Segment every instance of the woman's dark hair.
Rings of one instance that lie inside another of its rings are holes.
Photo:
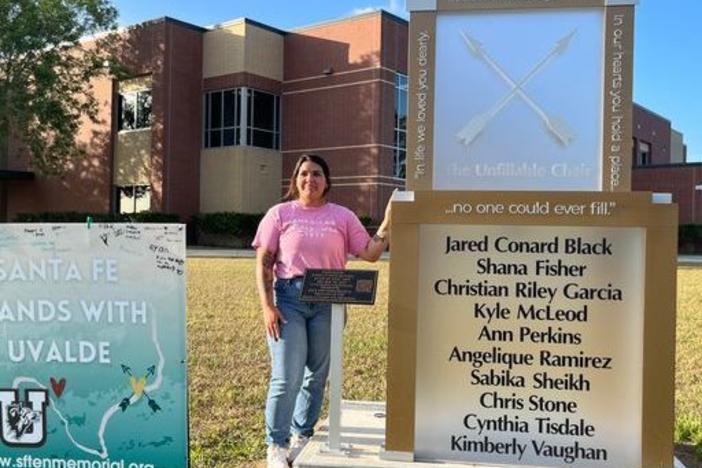
[[[299,193],[297,188],[296,179],[299,173],[301,167],[304,162],[311,162],[320,166],[321,167],[326,180],[326,187],[323,193],[323,197],[329,192],[331,185],[330,170],[325,160],[321,157],[315,154],[303,154],[297,161],[290,179],[289,189],[283,198],[284,201],[291,201],[299,198]]]

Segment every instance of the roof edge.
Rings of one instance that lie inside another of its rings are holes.
[[[212,25],[206,28],[207,31],[212,31],[223,28],[229,26],[242,23],[249,25],[255,26],[283,36],[288,34],[288,32],[274,27],[258,21],[245,17],[241,17]]]
[[[312,29],[350,21],[364,19],[369,17],[378,16],[385,17],[399,23],[408,24],[408,21],[384,9],[379,9],[359,14],[354,14],[320,22],[291,29],[291,32],[300,32],[308,29]]]
[[[702,167],[702,162],[686,162],[682,163],[655,164],[643,166],[633,166],[633,169],[655,169],[678,168],[695,168]]]
[[[131,29],[164,23],[172,24],[184,27],[193,30],[200,32],[204,32],[208,29],[190,23],[166,16],[156,18],[143,21],[142,22],[129,25],[119,28],[120,30],[127,31]]]
[[[661,115],[654,111],[653,111],[647,107],[632,101],[633,105],[640,108],[648,113],[649,113],[669,123],[673,122],[669,119]]]

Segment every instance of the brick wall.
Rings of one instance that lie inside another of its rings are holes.
[[[330,200],[346,205],[360,215],[369,215],[377,220],[381,218],[386,203],[393,188],[404,187],[404,182],[392,178],[392,166],[394,135],[395,70],[406,73],[407,57],[407,23],[386,13],[374,13],[302,29],[285,36],[285,80],[283,84],[283,191],[297,159],[302,152],[313,152],[327,159],[331,169],[334,188]]]
[[[695,189],[696,185],[702,185],[702,163],[655,166],[636,168],[632,171],[632,190],[637,190],[667,193],[672,193],[674,202],[679,205],[679,224],[702,224],[702,192]]]
[[[660,164],[669,164],[671,161],[670,151],[671,135],[671,125],[670,121],[639,105],[634,103],[633,108],[633,135],[635,143],[643,141],[651,145],[651,160],[649,164],[657,165]],[[633,164],[637,164],[636,157]],[[636,143],[634,149],[636,152]]]

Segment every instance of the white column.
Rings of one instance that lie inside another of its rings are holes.
[[[328,446],[329,452],[338,453],[342,452],[341,447],[341,408],[343,377],[343,338],[344,316],[345,305],[341,304],[332,304],[331,332],[330,357],[330,394],[329,417]]]

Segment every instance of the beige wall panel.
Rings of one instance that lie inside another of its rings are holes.
[[[143,76],[130,79],[122,80],[118,83],[118,93],[126,93],[145,90],[150,90],[152,87],[152,79],[151,74],[147,76]]]
[[[239,154],[241,148],[227,147],[228,148],[206,149],[201,151],[200,212],[234,211],[241,212],[242,208],[241,199],[243,176],[241,164],[243,159]]]
[[[210,212],[231,211],[245,213],[262,213],[279,201],[282,160],[282,156],[279,152],[253,147],[228,147],[202,150],[201,159],[200,212]]]
[[[281,152],[258,148],[250,147],[243,149],[244,158],[243,167],[245,178],[245,184],[243,188],[243,203],[246,212],[255,213],[265,212],[269,208],[280,201],[280,181],[282,177],[282,156]]]
[[[250,24],[246,24],[245,49],[245,71],[258,75],[279,81],[283,81],[283,72],[284,62],[283,58],[284,46],[284,39],[282,35],[273,32]]]
[[[671,133],[670,154],[671,154],[670,161],[672,163],[684,163],[686,160],[685,155],[684,142],[684,138],[682,133],[674,129],[671,129]]]
[[[130,185],[149,185],[151,169],[151,151],[152,133],[150,129],[137,130],[117,133],[115,159],[114,184],[119,186]]]
[[[204,34],[203,43],[203,78],[223,75],[245,71],[244,55],[245,47],[246,23],[242,20],[208,32]]]

